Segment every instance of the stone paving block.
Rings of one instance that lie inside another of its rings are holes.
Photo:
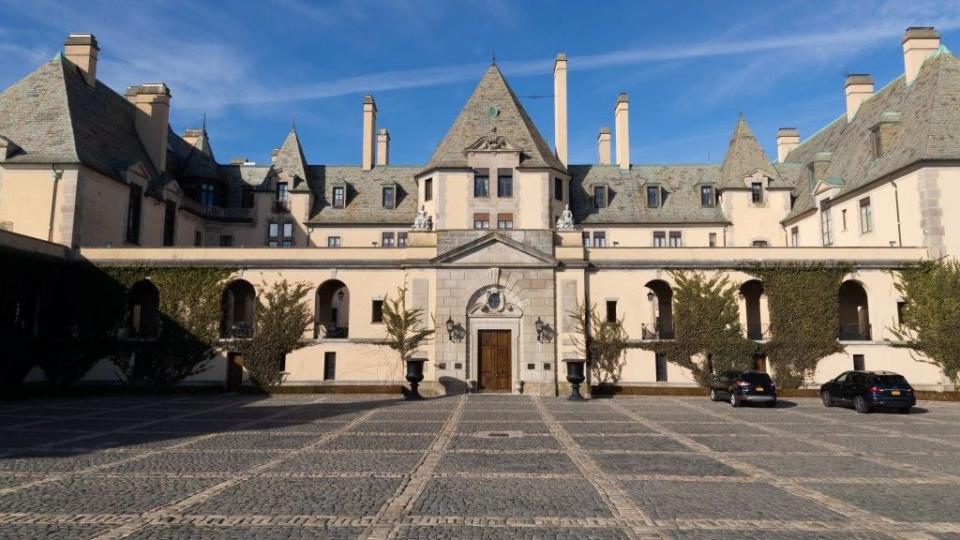
[[[102,472],[106,474],[137,473],[165,473],[174,474],[197,473],[229,473],[242,472],[250,468],[277,457],[283,451],[249,453],[238,451],[223,451],[214,453],[204,452],[169,452],[152,455],[136,460],[109,467]]]
[[[445,473],[553,473],[570,474],[578,472],[576,466],[570,458],[563,454],[549,453],[542,454],[532,453],[510,453],[505,451],[494,454],[478,453],[449,453],[443,456],[436,472]]]
[[[217,482],[209,479],[129,478],[114,477],[108,478],[80,477],[67,477],[56,481],[27,488],[0,496],[0,512],[34,512],[39,508],[48,513],[109,513],[142,512],[182,499]]]
[[[301,448],[315,441],[320,436],[282,434],[274,433],[229,433],[217,434],[212,437],[193,442],[183,447],[185,449],[251,449],[255,450],[292,449]]]
[[[606,434],[654,433],[652,429],[642,424],[635,422],[609,422],[600,420],[589,422],[562,422],[560,423],[565,430],[572,435],[577,434]]]
[[[517,422],[506,420],[493,422],[479,421],[462,421],[457,424],[456,431],[465,434],[488,431],[497,431],[508,430],[519,431],[530,434],[545,434],[549,433],[547,426],[542,422]]]
[[[401,453],[373,452],[306,452],[284,461],[278,465],[268,469],[268,473],[280,472],[313,474],[318,473],[354,473],[359,472],[382,473],[396,473],[407,474],[419,463],[423,456],[423,452]]]
[[[443,427],[445,423],[437,422],[424,422],[402,421],[393,422],[377,421],[368,421],[357,424],[349,430],[353,432],[384,433],[408,434],[409,433],[438,433]]]
[[[917,452],[925,453],[930,452],[957,453],[960,448],[946,444],[898,436],[886,436],[879,434],[874,434],[870,436],[849,436],[837,435],[820,437],[820,440],[846,447],[855,452],[867,452],[885,454],[899,454]]]
[[[71,524],[49,525],[19,524],[0,525],[0,538],[7,540],[34,540],[45,538],[60,540],[86,540],[94,537],[103,532],[109,530],[110,526],[98,525],[75,525]]]
[[[745,487],[741,484],[706,482],[672,482],[659,481],[621,481],[625,489],[645,512],[655,519],[723,519],[746,520],[799,520],[842,521],[845,517],[812,501],[794,495],[768,484],[752,483]]]
[[[5,431],[0,431],[0,449],[12,449],[29,448],[39,446],[62,444],[71,439],[77,438],[81,433],[74,432],[54,431],[41,431],[7,430]]]
[[[960,522],[960,512],[955,511],[960,507],[960,491],[940,485],[923,484],[915,485],[870,485],[868,490],[862,485],[826,484],[813,484],[808,486],[827,495],[837,498],[862,509],[893,519],[908,522],[934,521],[955,523]]]
[[[397,478],[353,478],[253,478],[215,496],[208,501],[190,509],[188,514],[248,515],[252,514],[352,516],[356,517],[374,515],[383,504],[385,500],[395,492],[401,481]]]
[[[197,435],[182,433],[178,434],[172,433],[150,433],[142,432],[138,433],[118,432],[84,438],[78,441],[66,443],[62,448],[83,448],[92,450],[101,449],[135,449],[139,450],[165,448],[183,443],[190,438]]]
[[[559,444],[552,435],[537,435],[531,434],[513,438],[481,438],[473,435],[457,434],[452,437],[450,448],[454,450],[461,449],[511,450],[528,450],[541,449],[552,450],[560,448]]]
[[[761,435],[740,435],[733,437],[722,435],[691,435],[690,438],[718,452],[788,452],[792,453],[805,452],[824,452],[823,448],[799,441],[793,438],[783,437],[767,434]]]
[[[413,515],[499,516],[518,517],[550,516],[555,517],[607,517],[612,514],[596,492],[580,480],[540,479],[532,478],[488,479],[466,478],[437,478],[430,481],[413,508]]]
[[[398,538],[413,540],[447,540],[451,539],[470,540],[625,540],[629,538],[624,531],[614,528],[553,528],[531,527],[490,527],[468,526],[421,526],[417,527],[401,527]]]
[[[698,530],[670,531],[666,532],[666,537],[672,540],[767,540],[773,538],[780,540],[874,540],[878,537],[876,530],[850,531],[800,531],[778,530],[749,530],[748,526],[735,531],[709,530]]]
[[[435,435],[378,435],[356,434],[347,433],[322,446],[323,449],[351,450],[427,450],[435,439]]]
[[[578,435],[574,434],[572,438],[582,447],[589,450],[663,451],[686,452],[693,451],[680,443],[666,436],[654,435],[624,435],[620,436],[586,435]]]
[[[736,456],[738,460],[745,462],[780,476],[791,477],[819,477],[824,476],[830,478],[904,478],[915,476],[915,473],[866,461],[855,456],[817,455],[744,455]]]
[[[131,451],[109,452],[110,453],[98,452],[91,453],[83,452],[68,452],[60,450],[52,451],[30,451],[18,453],[0,460],[0,472],[18,472],[41,473],[68,472],[117,461],[137,454]]]
[[[305,527],[297,525],[273,526],[207,526],[177,525],[169,526],[155,525],[146,527],[130,536],[127,540],[235,540],[239,539],[250,540],[311,540],[315,539],[336,540],[352,540],[359,537],[364,529],[360,527]]]
[[[762,433],[764,432],[753,426],[737,423],[714,420],[716,421],[699,423],[661,422],[660,426],[674,432],[687,435],[698,434],[722,434],[729,435],[752,434]]]
[[[708,457],[694,454],[666,453],[668,454],[598,454],[593,457],[604,471],[613,474],[654,475],[699,476],[744,476],[739,471]]]

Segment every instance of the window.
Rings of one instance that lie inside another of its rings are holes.
[[[293,240],[293,222],[284,222],[282,225],[282,247],[291,247],[294,245]]]
[[[795,247],[799,247],[799,229],[797,225],[791,228],[790,236],[790,240],[791,246]]]
[[[391,209],[395,208],[396,196],[395,187],[387,186],[382,188],[382,208],[387,209]]]
[[[665,353],[655,353],[655,376],[657,382],[665,382],[668,380],[667,373],[667,359]]]
[[[335,380],[336,364],[336,352],[325,352],[324,355],[323,378],[325,381],[330,380]]]
[[[764,247],[768,247],[768,242],[765,240],[756,240],[752,242],[752,247],[759,247],[763,248]]]
[[[717,236],[716,233],[709,233],[708,238],[708,243],[709,247],[716,247]]]
[[[384,248],[391,248],[395,247],[395,234],[392,232],[382,232],[382,241],[381,246]]]
[[[600,248],[607,247],[606,238],[605,232],[601,232],[593,232],[593,247]]]
[[[617,300],[606,300],[606,322],[617,322]]]
[[[497,218],[498,224],[498,229],[514,229],[513,215],[508,213],[500,213]]]
[[[832,220],[830,204],[830,199],[826,199],[821,202],[821,222],[822,242],[824,246],[828,246],[832,244]]]
[[[246,208],[254,208],[254,195],[255,193],[253,189],[246,188],[242,190],[241,203],[241,207]]]
[[[333,208],[345,208],[345,186],[335,186],[332,193],[333,197]]]
[[[752,203],[757,204],[763,203],[763,184],[760,182],[751,183],[751,199]]]
[[[588,232],[582,232],[582,235],[583,247],[586,248],[590,247],[591,240],[590,239],[590,233]]]
[[[197,247],[201,247],[203,244],[203,236],[202,231],[196,230],[194,236],[194,246]]]
[[[897,318],[898,324],[902,324],[906,321],[905,315],[906,301],[898,301],[897,304]]]
[[[277,247],[279,244],[279,230],[280,224],[274,221],[268,222],[268,247]]]
[[[841,213],[841,223],[842,231],[847,231],[847,210],[842,208]]]
[[[554,196],[555,200],[562,202],[564,200],[563,191],[563,180],[557,176],[554,180]]]
[[[647,202],[647,208],[658,208],[660,205],[660,190],[659,186],[649,186],[646,188]]]
[[[860,226],[861,234],[872,232],[873,226],[873,215],[870,197],[867,197],[859,200],[860,219]]]
[[[222,247],[233,247],[233,235],[220,235],[219,240],[219,245]]]
[[[432,189],[433,185],[432,178],[428,178],[424,180],[424,201],[428,201],[432,200],[433,196]]]
[[[383,300],[372,300],[372,310],[371,323],[383,323]]]
[[[142,202],[142,188],[134,184],[130,186],[128,205],[128,213],[126,227],[126,242],[134,244],[139,244]]]
[[[489,197],[489,173],[487,169],[477,169],[474,174],[474,197]]]
[[[669,247],[681,247],[682,243],[682,235],[681,231],[669,231]]]
[[[513,196],[513,192],[512,185],[513,187],[512,169],[498,169],[497,188],[497,196],[500,197],[508,198]]]
[[[176,212],[176,204],[169,200],[165,205],[163,229],[163,246],[173,246],[175,242]]]
[[[200,201],[201,205],[205,207],[212,206],[215,204],[215,186],[210,183],[202,183],[200,186]]]
[[[275,202],[274,208],[276,212],[288,212],[290,208],[289,199],[288,184],[285,182],[279,182],[276,187]]]
[[[853,370],[858,371],[865,371],[865,356],[862,354],[853,354]]]
[[[481,213],[475,213],[474,216],[474,229],[489,229],[489,214]]]
[[[873,155],[873,159],[877,159],[881,157],[882,153],[881,139],[879,129],[877,128],[872,129],[870,134],[871,146]]]
[[[605,208],[607,205],[607,193],[606,186],[594,186],[593,192],[594,204],[595,208]]]
[[[327,248],[337,248],[341,247],[341,236],[327,236]]]
[[[397,232],[397,248],[406,248],[408,244],[408,232]]]
[[[666,247],[666,235],[665,231],[653,231],[653,247]]]
[[[700,190],[701,200],[701,206],[704,208],[711,208],[715,206],[715,201],[714,190],[713,186],[701,186]]]

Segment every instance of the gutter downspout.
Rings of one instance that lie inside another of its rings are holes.
[[[53,243],[54,224],[56,212],[56,205],[58,196],[59,182],[61,180],[64,170],[57,171],[55,163],[51,163],[51,168],[54,185],[51,200],[50,215],[48,233],[48,241]]]
[[[902,239],[901,224],[899,203],[898,190],[898,186],[894,180],[891,184],[894,189],[895,204],[896,214],[896,218],[898,237],[898,247],[902,247]]]

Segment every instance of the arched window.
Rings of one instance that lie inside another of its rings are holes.
[[[315,320],[314,335],[315,339],[324,338],[349,338],[349,307],[350,296],[348,288],[341,280],[327,280],[317,290],[315,304]]]
[[[254,287],[248,282],[244,280],[235,280],[225,288],[222,298],[222,310],[221,335],[225,338],[251,338],[254,330],[254,313],[256,301],[256,293]]]
[[[767,337],[767,329],[762,327],[761,316],[761,297],[764,291],[762,282],[758,280],[749,280],[741,285],[739,292],[741,298],[743,302],[745,312],[747,336],[750,340],[761,340]]]
[[[128,335],[133,338],[154,338],[158,336],[160,328],[159,292],[155,285],[148,280],[141,280],[134,284],[128,292]]]
[[[844,340],[871,340],[871,329],[867,294],[862,285],[858,281],[849,280],[842,283],[839,290],[839,318],[840,322],[839,339]]]
[[[650,303],[653,323],[652,327],[643,326],[643,339],[673,339],[674,333],[672,306],[672,288],[664,280],[652,280],[645,285],[647,289],[647,298]]]

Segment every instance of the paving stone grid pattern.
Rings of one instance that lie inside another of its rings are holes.
[[[554,398],[500,395],[471,395],[408,403],[390,396],[279,396],[196,395],[38,400],[0,403],[0,539],[277,539],[525,539],[942,538],[960,539],[960,403],[922,403],[913,414],[859,414],[846,408],[824,408],[815,400],[783,400],[776,409],[734,408],[702,399],[664,397],[600,399],[580,404]]]

